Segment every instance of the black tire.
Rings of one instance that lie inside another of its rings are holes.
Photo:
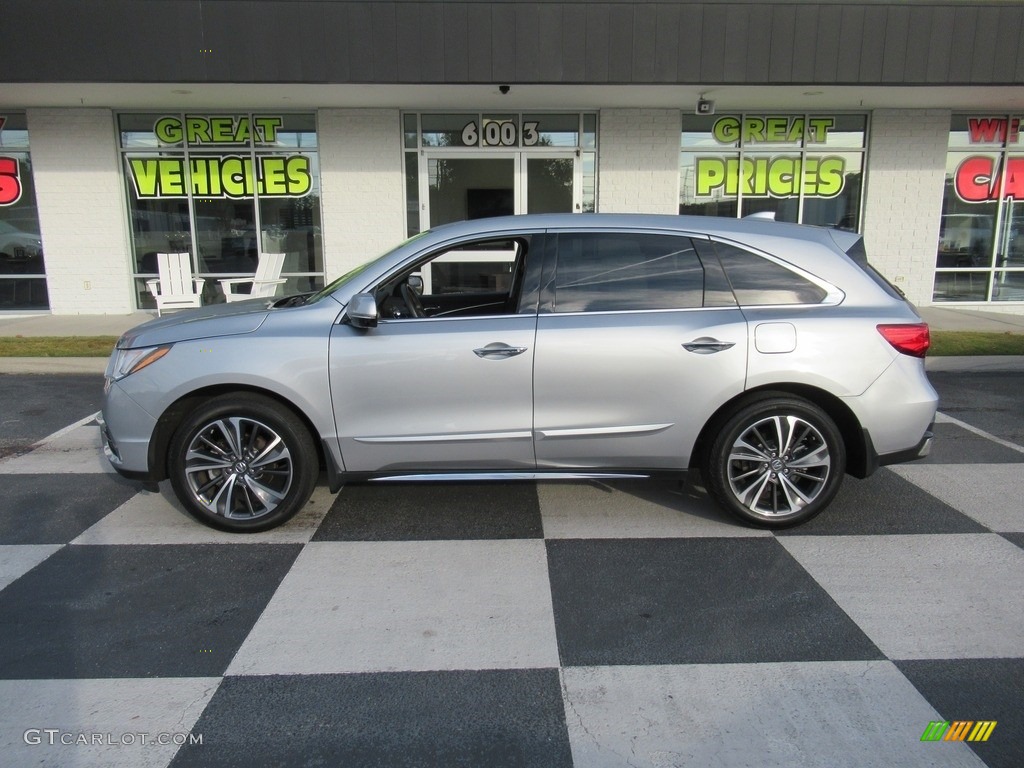
[[[742,406],[725,421],[712,443],[702,469],[707,489],[718,504],[747,523],[762,528],[785,528],[803,523],[817,515],[831,503],[841,485],[846,465],[845,445],[833,420],[817,405],[797,397],[778,394],[750,402]]]
[[[313,439],[304,423],[289,409],[271,398],[244,392],[222,395],[205,402],[182,421],[169,444],[168,467],[171,483],[176,495],[190,514],[211,527],[234,532],[260,532],[281,525],[296,514],[310,498],[319,473],[319,460]]]

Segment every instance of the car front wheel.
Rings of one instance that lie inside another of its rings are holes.
[[[189,513],[212,527],[235,532],[254,532],[266,530],[284,523],[299,511],[311,495],[319,470],[318,456],[308,429],[292,411],[272,399],[251,393],[236,393],[216,397],[205,403],[186,418],[175,432],[169,447],[169,474],[174,491]]]
[[[781,528],[805,522],[819,513],[830,503],[838,491],[845,469],[845,447],[835,423],[822,409],[810,402],[796,397],[776,396],[756,401],[741,408],[726,421],[712,444],[703,469],[708,491],[724,507],[745,521],[760,527]]]

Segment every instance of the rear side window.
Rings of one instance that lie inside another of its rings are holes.
[[[859,237],[854,244],[846,251],[847,255],[879,286],[891,297],[896,299],[905,300],[905,294],[897,287],[892,284],[869,263],[863,239]]]
[[[554,283],[554,312],[633,311],[694,308],[703,306],[704,270],[689,238],[669,235],[634,233],[606,233],[589,232],[560,234],[557,238],[557,261]]]
[[[731,284],[737,300],[741,306],[812,304],[820,303],[827,295],[827,291],[786,267],[735,246],[719,242],[714,244],[721,263]]]

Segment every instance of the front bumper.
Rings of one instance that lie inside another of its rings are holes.
[[[117,382],[109,382],[106,388],[106,398],[99,420],[104,452],[113,468],[124,477],[145,481],[153,478],[149,461],[149,445],[157,421],[123,391]]]

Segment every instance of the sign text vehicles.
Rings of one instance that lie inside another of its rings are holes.
[[[258,155],[254,157],[233,155],[197,156],[188,160],[181,157],[132,157],[126,159],[128,172],[139,198],[182,198],[191,195],[210,198],[251,198],[255,192],[264,197],[301,197],[309,194],[313,186],[310,158],[304,155]]]

